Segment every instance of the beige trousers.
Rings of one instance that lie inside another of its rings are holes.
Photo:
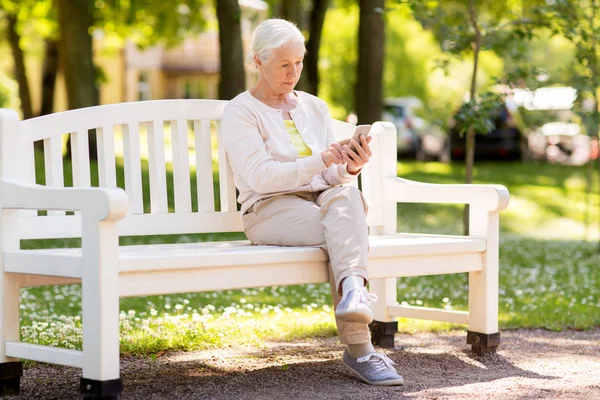
[[[301,192],[276,196],[259,201],[243,216],[244,230],[250,241],[256,245],[303,246],[318,246],[328,252],[330,260],[329,273],[334,309],[340,302],[340,284],[343,279],[352,275],[360,276],[368,280],[367,266],[368,254],[368,229],[366,221],[367,205],[360,191],[353,186],[331,187],[323,192]],[[344,322],[336,318],[336,323],[342,345],[370,342],[370,332],[366,324]]]

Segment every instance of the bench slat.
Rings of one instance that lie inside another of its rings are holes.
[[[4,268],[5,272],[39,275],[63,277],[76,278],[81,278],[82,274],[81,267],[82,262],[81,253],[74,253],[70,256],[67,254],[50,254],[33,251],[29,252],[11,251],[5,251],[4,256],[4,260],[5,264]]]
[[[148,126],[148,151],[149,173],[151,208],[151,213],[168,213],[168,208],[167,196],[166,177],[164,131],[163,121],[152,121]]]
[[[81,130],[71,134],[72,171],[73,181],[73,186],[78,187],[91,187],[88,136],[89,135],[87,130]]]
[[[34,141],[61,134],[94,128],[102,125],[109,121],[114,125],[122,125],[134,122],[142,122],[147,123],[152,121],[209,119],[214,120],[221,118],[223,110],[228,101],[216,100],[188,99],[178,100],[163,100],[141,101],[112,104],[77,109],[41,116],[19,122],[19,131],[27,141]]]
[[[190,170],[188,143],[187,121],[183,120],[171,121],[172,157],[174,188],[175,211],[178,213],[189,213],[192,211],[191,206]]]
[[[256,265],[285,263],[295,261],[299,262],[328,261],[327,253],[317,247],[295,247],[255,246],[246,240],[233,241],[121,246],[118,255],[120,273],[124,273],[171,269],[186,269],[220,267],[239,265]],[[370,274],[378,278],[384,277],[391,271],[398,276],[428,275],[428,271],[443,274],[481,270],[482,260],[482,253],[485,249],[485,240],[456,237],[404,235],[394,236],[387,235],[370,237],[370,249],[369,256],[370,264]],[[50,257],[59,268],[61,258],[65,265],[77,270],[76,260],[81,258],[81,248],[67,249],[17,250],[7,252],[6,265],[10,272],[16,272],[21,268],[30,269],[24,265],[37,258]],[[447,262],[441,263],[435,262],[436,258],[448,258],[454,256],[460,257],[465,260],[464,264]],[[408,268],[407,262],[424,264],[423,268]]]
[[[198,212],[215,212],[212,164],[212,146],[211,139],[210,120],[193,120],[195,137],[196,153],[196,175],[197,185],[198,207]]]
[[[11,357],[20,358],[42,362],[67,366],[78,368],[82,368],[83,364],[83,352],[81,351],[65,349],[19,342],[6,342],[6,354]]]
[[[34,143],[28,143],[24,146],[27,146],[26,151],[23,153],[24,157],[24,162],[23,179],[27,182],[34,184],[36,181],[34,147]],[[37,216],[37,210],[19,210],[19,216]]]
[[[62,146],[61,136],[55,136],[50,138],[44,139],[44,158],[45,168],[46,186],[64,187],[63,167]],[[65,211],[49,210],[47,215],[54,216],[65,215]]]
[[[222,138],[223,133],[221,127],[221,121],[217,121],[218,139],[218,148],[219,178],[220,195],[221,211],[237,211],[236,195],[236,191],[233,179],[233,173],[227,160],[227,156],[225,149],[224,142]]]
[[[254,246],[248,241],[231,241],[131,246],[119,247],[118,261],[120,278],[119,290],[121,296],[134,296],[171,293],[178,293],[275,285],[328,282],[328,256],[322,249],[315,247],[290,247]],[[375,279],[390,277],[415,276],[482,271],[485,240],[459,237],[399,235],[397,236],[370,237],[369,270],[370,278]],[[65,264],[73,264],[76,257],[81,257],[81,249],[12,250],[6,264],[11,271],[24,267],[27,263],[36,262],[52,256],[57,265],[62,258]]]
[[[469,324],[469,313],[465,311],[448,310],[424,307],[411,306],[407,305],[396,305],[394,306],[388,306],[388,315],[395,317],[410,318],[431,320],[463,324]]]
[[[367,217],[367,221],[370,227],[381,227],[383,224],[383,199],[381,195],[381,170],[378,162],[369,162],[363,169],[360,175],[362,192],[369,206],[369,212]],[[374,135],[370,145],[372,153],[371,160],[378,160],[381,155],[379,147],[379,141],[377,135]]]
[[[119,231],[121,236],[199,233],[232,232],[239,232],[243,231],[241,215],[238,211],[232,212],[197,213],[183,214],[168,213],[152,214],[130,214],[123,220],[119,222]],[[64,238],[81,237],[81,219],[79,215],[71,216],[45,217],[41,218],[36,216],[19,218],[19,231],[21,239],[55,238]]]
[[[143,206],[142,179],[141,169],[140,144],[139,123],[132,123],[123,126],[124,165],[125,179],[125,188],[128,196],[129,206],[129,213],[140,214],[144,213]]]
[[[116,178],[115,150],[114,141],[114,125],[106,125],[96,129],[98,152],[98,169],[99,185],[102,187],[117,187]]]

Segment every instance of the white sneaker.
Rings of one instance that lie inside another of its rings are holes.
[[[377,301],[377,296],[368,292],[364,287],[360,289],[353,289],[344,294],[340,303],[336,309],[335,313],[336,317],[344,321],[368,324],[373,321],[373,314],[370,308],[370,302],[373,301],[373,302]]]
[[[346,349],[343,356],[343,360],[344,364],[350,373],[358,378],[371,385],[378,386],[387,386],[404,385],[403,377],[398,374],[394,367],[395,363],[384,354],[376,352],[367,355],[356,359],[351,356]]]

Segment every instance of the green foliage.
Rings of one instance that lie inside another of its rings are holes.
[[[425,31],[406,9],[399,7],[390,7],[386,12],[386,31],[384,77],[384,97],[416,96],[422,99],[427,106],[422,112],[428,118],[438,121],[442,125],[446,123],[452,110],[456,109],[469,82],[463,80],[467,66],[453,61],[449,67],[448,74],[434,70],[434,63],[441,55],[439,47],[431,33]],[[334,117],[342,119],[353,109],[355,92],[357,56],[358,5],[345,4],[328,10],[324,25],[319,64],[321,80],[319,95],[327,101]],[[445,87],[442,92],[439,87]]]
[[[18,90],[17,83],[1,71],[0,72],[0,108],[9,108],[18,109],[18,96],[15,96]]]
[[[434,1],[398,0],[399,4],[410,9],[423,26],[431,30],[440,44],[442,51],[449,56],[462,60],[467,60],[477,54],[480,68],[485,61],[482,56],[487,52],[506,58],[504,72],[498,73],[495,82],[511,86],[520,86],[527,82],[534,82],[535,78],[544,74],[545,70],[531,63],[528,43],[535,38],[537,33],[541,28],[550,26],[551,14],[547,11],[545,1],[511,2],[477,1],[448,1],[440,2]],[[482,83],[479,75],[480,71],[473,66],[469,75],[476,77],[471,88],[475,98],[462,105],[455,119],[462,134],[472,128],[478,133],[488,133],[492,127],[490,115],[485,114],[493,111],[496,107],[497,100]],[[447,69],[449,61],[443,58],[437,64]],[[478,93],[483,90],[484,94],[479,97]]]
[[[328,102],[332,115],[336,118],[344,119],[347,114],[352,110],[355,104],[354,100],[356,79],[357,58],[358,6],[330,9],[326,14],[323,30],[319,64],[321,81],[319,87],[319,95]]]
[[[462,136],[472,128],[477,134],[486,134],[492,131],[494,127],[492,119],[496,110],[503,105],[500,98],[497,94],[490,92],[485,92],[478,97],[471,99],[467,102],[463,103],[454,117],[460,135]]]
[[[432,62],[440,53],[439,48],[432,35],[428,32],[424,31],[420,24],[412,18],[408,11],[399,7],[388,9],[385,20],[386,28],[384,78],[383,77],[384,97],[416,96],[427,104],[430,96],[428,85],[428,79],[432,69]]]
[[[598,134],[598,127],[600,123],[600,114],[598,110],[598,87],[600,83],[600,2],[596,0],[583,0],[579,1],[567,0],[556,0],[556,10],[553,27],[554,31],[560,33],[573,43],[575,63],[570,66],[571,78],[571,83],[579,92],[576,110],[582,117],[586,124],[588,133],[594,135]],[[587,109],[584,105],[585,100],[592,101],[592,106]]]
[[[152,0],[131,0],[127,1],[115,0],[98,0],[94,3],[97,23],[107,35],[130,39],[140,46],[148,46],[154,44],[158,41],[162,41],[171,46],[180,43],[183,38],[191,34],[202,32],[206,26],[205,14],[207,10],[205,6],[212,5],[208,0],[179,0],[167,2]]]

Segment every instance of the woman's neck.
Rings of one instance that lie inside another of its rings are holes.
[[[273,107],[279,108],[283,105],[289,100],[289,96],[291,92],[285,93],[277,93],[271,90],[266,83],[266,82],[259,77],[259,78],[256,84],[250,91],[253,96],[261,101],[266,104]]]

